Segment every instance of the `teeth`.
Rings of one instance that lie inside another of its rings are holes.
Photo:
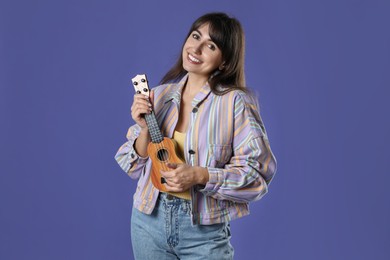
[[[199,63],[202,62],[198,59],[197,59],[190,54],[188,56],[190,60],[196,62],[197,63]]]

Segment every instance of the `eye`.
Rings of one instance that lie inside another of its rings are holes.
[[[216,46],[213,44],[208,44],[208,47],[212,50],[214,50],[212,51],[216,50]]]
[[[192,36],[192,38],[196,39],[200,39],[200,37],[197,33],[193,33]]]

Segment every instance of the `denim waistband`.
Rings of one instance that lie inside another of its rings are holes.
[[[177,197],[174,197],[176,196],[164,192],[160,192],[159,195],[158,199],[161,201],[165,201],[166,203],[178,205],[181,204],[186,204],[191,205],[191,201]]]

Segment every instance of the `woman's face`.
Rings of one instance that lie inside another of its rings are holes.
[[[183,68],[190,74],[198,76],[204,77],[208,79],[212,72],[219,67],[222,63],[222,52],[217,46],[211,39],[209,33],[209,24],[204,24],[196,30],[192,32],[185,42],[182,53],[183,64]]]

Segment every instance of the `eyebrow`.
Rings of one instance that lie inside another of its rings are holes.
[[[193,30],[200,34],[200,36],[204,37],[203,36],[202,33],[197,29]],[[214,42],[209,36],[207,40],[213,42]]]

